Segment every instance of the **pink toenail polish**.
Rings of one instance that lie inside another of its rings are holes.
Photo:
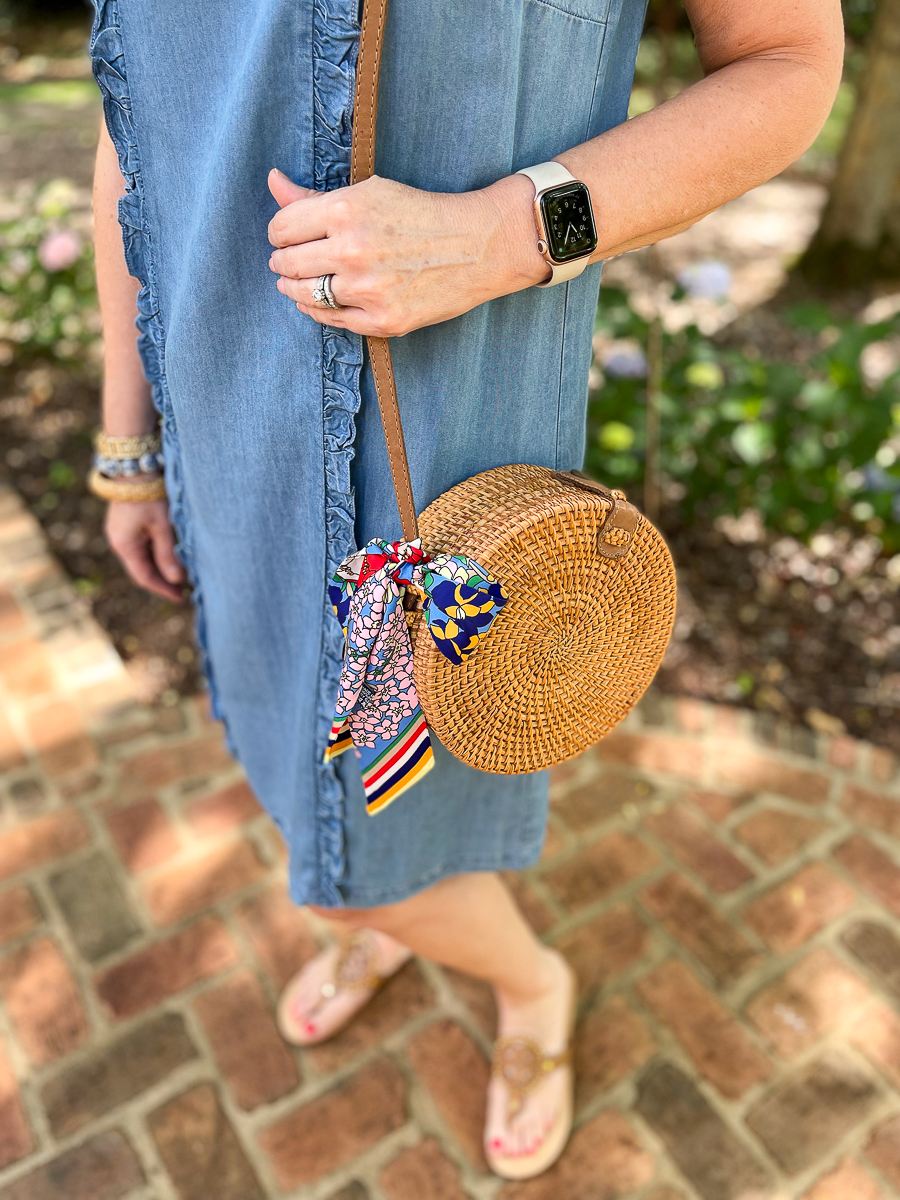
[[[312,1022],[307,1022],[304,1027],[304,1029],[307,1034],[313,1034],[316,1030],[316,1025]]]
[[[501,1149],[503,1144],[501,1139],[497,1138],[493,1138],[491,1142],[492,1149],[497,1150]]]

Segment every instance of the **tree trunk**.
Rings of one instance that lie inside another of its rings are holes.
[[[881,278],[900,278],[900,0],[879,0],[867,42],[866,67],[861,81],[857,104],[846,135],[834,181],[819,230],[798,266],[800,273],[813,282],[831,286],[850,286]]]

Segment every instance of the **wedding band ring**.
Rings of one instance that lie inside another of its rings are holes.
[[[315,303],[321,306],[334,310],[342,308],[336,301],[331,286],[331,282],[333,274],[325,274],[319,277],[316,287],[313,289],[312,298]]]

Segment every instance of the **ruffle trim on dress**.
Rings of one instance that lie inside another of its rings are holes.
[[[193,565],[194,559],[189,517],[185,498],[178,431],[165,377],[164,362],[165,332],[159,308],[151,232],[146,218],[140,156],[135,133],[126,73],[125,50],[117,0],[93,0],[95,13],[90,45],[93,73],[101,91],[106,124],[116,150],[127,193],[119,200],[118,215],[122,230],[125,258],[129,273],[141,283],[137,298],[137,344],[154,405],[161,416],[169,513],[177,539],[177,549],[191,580],[196,616],[196,634],[214,715],[224,720],[215,686],[208,651],[203,595]],[[226,725],[226,735],[231,753],[237,754]]]
[[[332,608],[325,585],[347,554],[354,548],[354,502],[350,481],[350,465],[354,454],[355,416],[360,407],[359,374],[362,363],[362,340],[359,335],[324,324],[322,328],[324,391],[325,555],[324,606],[320,693],[322,700],[317,715],[318,750],[316,816],[320,903],[330,907],[344,904],[337,885],[345,870],[343,825],[344,789],[333,764],[320,762],[330,733],[334,699],[338,692],[344,649],[344,636]],[[314,185],[317,190],[331,190],[349,184],[356,60],[359,38],[357,0],[313,0],[313,111]]]

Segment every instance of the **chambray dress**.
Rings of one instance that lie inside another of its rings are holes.
[[[216,712],[225,722],[230,745],[289,845],[291,894],[298,903],[362,907],[397,901],[454,872],[522,868],[539,857],[546,826],[547,772],[505,777],[468,768],[436,742],[434,770],[382,812],[368,816],[354,754],[323,764],[341,668],[343,634],[327,597],[327,582],[348,552],[376,536],[394,540],[400,532],[364,338],[305,318],[274,286],[266,227],[276,208],[265,181],[273,165],[304,185],[325,191],[347,185],[361,0],[96,0],[91,56],[127,189],[119,210],[129,270],[140,281],[138,343],[163,426],[167,489],[180,550],[194,585],[199,639]],[[381,75],[376,173],[436,192],[471,190],[558,153],[624,121],[646,0],[390,0]],[[473,473],[516,461],[570,470],[583,464],[587,378],[601,269],[593,264],[576,280],[548,289],[527,289],[391,342],[417,509]]]

